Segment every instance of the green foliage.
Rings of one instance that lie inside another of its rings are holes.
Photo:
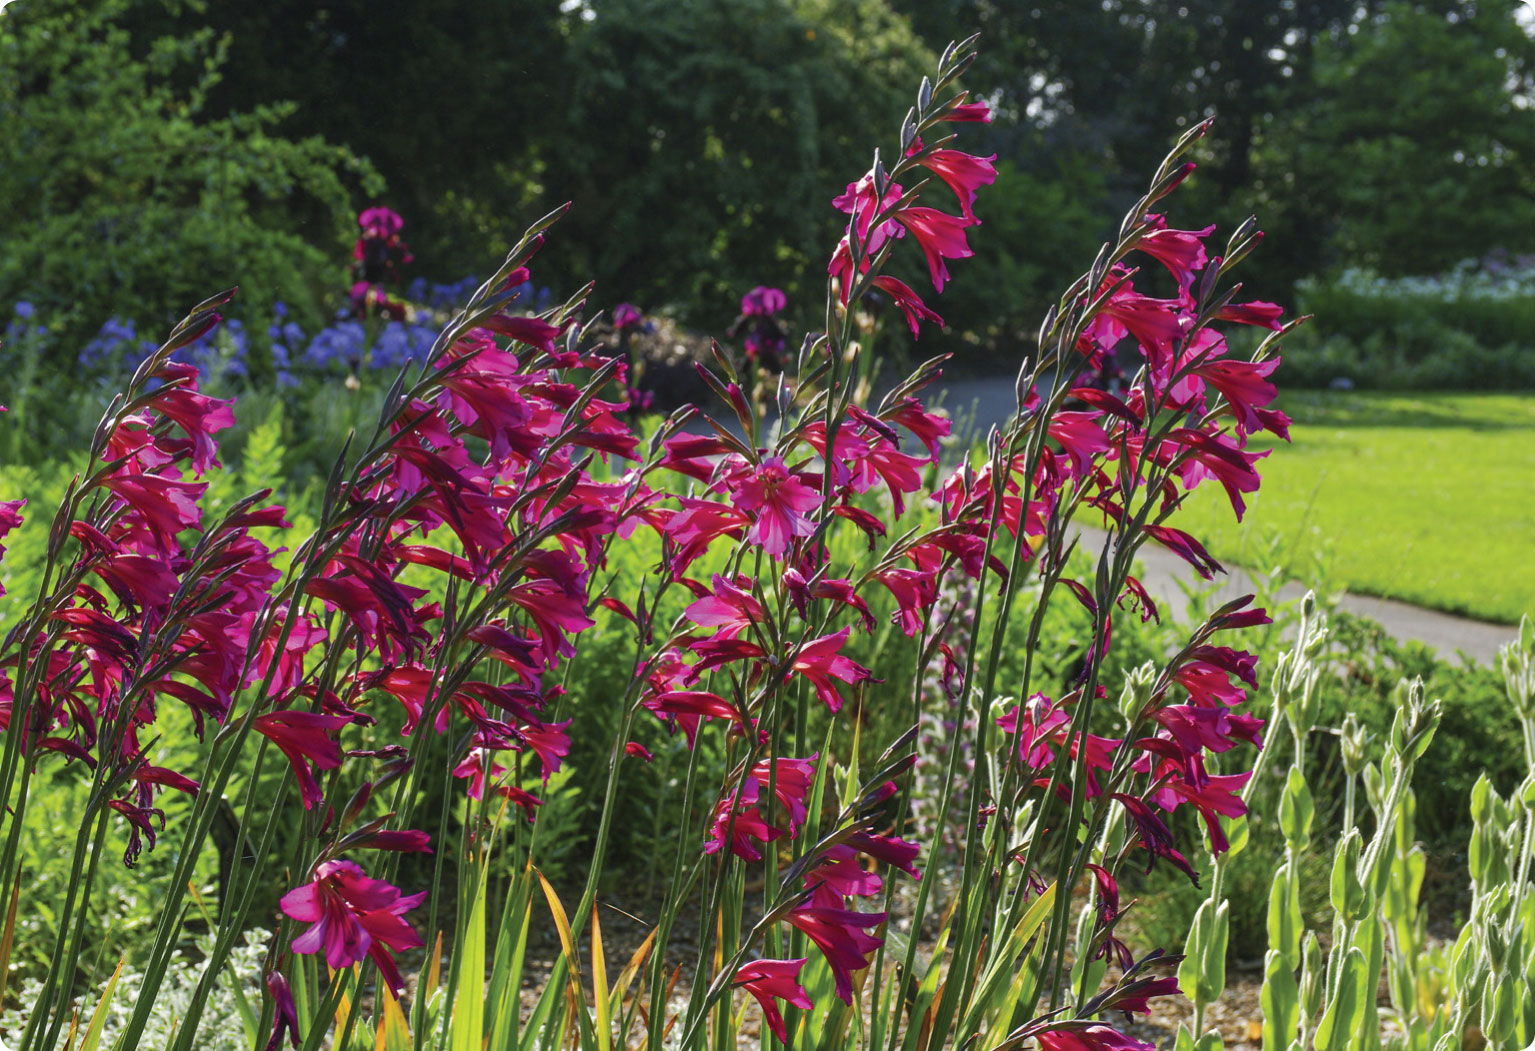
[[[96,0],[87,4],[23,0],[8,7],[0,24],[0,211],[7,217],[6,251],[0,261],[0,303],[32,301],[56,328],[72,362],[75,345],[113,314],[157,328],[218,288],[239,284],[246,309],[260,309],[278,297],[312,309],[335,279],[337,254],[353,214],[351,195],[358,185],[371,195],[382,187],[375,172],[347,150],[315,138],[287,139],[278,128],[295,106],[270,101],[214,120],[206,115],[206,96],[217,81],[229,43],[207,28],[177,36],[132,37],[121,21],[154,0]]]
[[[652,308],[666,304],[684,316],[721,326],[734,316],[741,293],[765,282],[786,289],[792,309],[808,313],[821,298],[827,245],[834,242],[838,215],[829,203],[850,175],[868,167],[867,128],[898,121],[910,104],[909,87],[932,62],[930,52],[882,2],[828,3],[823,0],[612,0],[593,6],[593,17],[571,30],[567,126],[600,131],[558,139],[543,159],[549,204],[571,199],[568,266]]]
[[[1274,227],[1287,241],[1291,225],[1325,224],[1329,231],[1324,264],[1371,267],[1390,276],[1431,273],[1494,248],[1523,249],[1535,238],[1535,204],[1531,198],[1530,160],[1535,157],[1535,113],[1526,104],[1535,71],[1535,43],[1514,18],[1521,4],[1507,0],[1479,6],[1474,14],[1404,3],[1389,3],[1345,33],[1316,42],[1310,84],[1291,93],[1275,110],[1258,151],[1271,181],[1263,214],[1278,217]]]

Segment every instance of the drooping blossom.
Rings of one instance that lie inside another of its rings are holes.
[[[277,745],[290,762],[300,787],[300,793],[305,809],[310,809],[323,799],[323,793],[312,770],[335,770],[342,762],[341,748],[331,735],[352,721],[345,717],[301,711],[274,711],[256,718],[253,728]]]
[[[811,905],[792,910],[784,920],[801,931],[817,945],[833,973],[836,995],[848,1005],[852,1005],[852,973],[868,967],[868,957],[883,944],[883,939],[863,932],[885,923],[886,913],[862,913],[846,909]]]
[[[1134,1039],[1106,1025],[1094,1023],[1077,1028],[1048,1030],[1034,1035],[1041,1051],[1155,1051],[1155,1045]]]
[[[806,958],[785,960],[759,960],[746,962],[736,972],[735,985],[748,991],[758,1003],[770,1030],[781,1043],[788,1043],[785,1022],[776,1001],[780,999],[793,1006],[807,1010],[812,1008],[812,1002],[798,980]]]
[[[916,162],[940,177],[956,194],[964,219],[973,224],[978,223],[973,208],[979,188],[994,183],[996,178],[995,155],[982,157],[951,149],[935,149],[918,157]]]
[[[974,254],[968,245],[965,233],[966,228],[975,224],[967,219],[954,217],[937,209],[912,205],[896,213],[895,217],[916,239],[927,261],[932,282],[936,291],[941,293],[950,276],[945,261],[950,259],[969,258]]]
[[[837,632],[808,642],[799,651],[792,663],[793,670],[811,681],[820,700],[834,713],[841,709],[843,700],[834,683],[840,682],[851,686],[872,679],[871,671],[839,652],[850,635],[851,628],[844,628]]]

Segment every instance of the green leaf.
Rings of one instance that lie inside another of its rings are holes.
[[[1266,1048],[1287,1048],[1296,1035],[1300,1021],[1300,992],[1293,969],[1280,953],[1272,949],[1266,954],[1264,979],[1260,994],[1260,1003],[1263,1021],[1262,1046]]]
[[[471,908],[466,918],[460,922],[455,954],[458,958],[453,969],[457,987],[453,993],[452,1014],[449,1023],[449,1051],[481,1051],[483,1038],[485,1001],[483,984],[486,971],[486,874],[482,871],[473,876],[477,886]]]
[[[1290,767],[1285,788],[1280,801],[1280,825],[1290,850],[1298,854],[1310,845],[1310,832],[1314,814],[1314,803],[1304,776],[1298,768]]]
[[[107,1010],[122,972],[126,957],[120,961],[109,980],[93,1013],[80,1047],[80,1051],[97,1051],[107,1014]]]
[[[1267,925],[1269,945],[1277,949],[1293,967],[1299,964],[1300,939],[1303,927],[1303,919],[1300,907],[1297,882],[1292,871],[1290,863],[1286,862],[1276,871],[1270,895]]]
[[[1336,988],[1317,1028],[1315,1043],[1316,1051],[1341,1051],[1348,1046],[1364,1024],[1366,1008],[1374,1005],[1372,976],[1368,975],[1365,955],[1358,947],[1348,949],[1340,970]]]

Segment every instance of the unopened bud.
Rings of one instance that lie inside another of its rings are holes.
[[[1124,674],[1124,684],[1119,703],[1120,712],[1131,726],[1135,725],[1146,711],[1151,699],[1151,691],[1156,679],[1155,665],[1149,661],[1139,667]]]
[[[1340,732],[1340,744],[1345,772],[1350,777],[1356,777],[1362,772],[1366,759],[1366,747],[1373,737],[1356,718],[1352,712],[1346,716]]]
[[[1411,764],[1421,757],[1431,742],[1442,715],[1442,704],[1437,700],[1425,703],[1424,696],[1424,686],[1421,678],[1415,678],[1408,688],[1407,704],[1398,710],[1392,726],[1391,735],[1391,749],[1405,764]]]

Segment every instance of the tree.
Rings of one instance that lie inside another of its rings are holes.
[[[1388,275],[1428,274],[1499,247],[1523,253],[1535,248],[1535,43],[1515,20],[1516,3],[1484,4],[1471,15],[1395,3],[1323,41],[1317,48],[1314,78],[1307,96],[1273,112],[1258,148],[1265,211],[1275,215],[1285,237],[1318,245],[1309,267],[1367,266]]]
[[[287,139],[276,130],[292,107],[269,103],[212,120],[203,109],[224,55],[211,31],[149,38],[136,49],[122,21],[135,8],[134,0],[19,0],[0,15],[0,215],[5,215],[6,245],[0,256],[0,303],[30,300],[56,331],[78,340],[113,315],[137,319],[149,335],[221,287],[240,284],[246,311],[280,297],[305,303],[338,274],[338,251],[352,221],[352,188],[379,189],[373,169],[350,152],[315,138]]]

